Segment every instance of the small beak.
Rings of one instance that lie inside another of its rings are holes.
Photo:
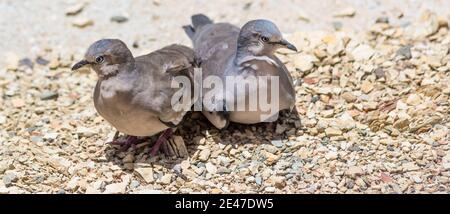
[[[284,39],[283,39],[278,43],[281,45],[287,48],[288,49],[289,49],[296,52],[298,51],[296,47],[292,44],[286,40]]]
[[[86,66],[84,65],[91,64],[86,60],[82,60],[78,62],[74,65],[73,66],[71,70],[74,71],[80,69],[80,68]]]

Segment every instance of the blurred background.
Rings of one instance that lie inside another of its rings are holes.
[[[64,56],[66,52],[79,54],[84,52],[89,45],[96,40],[103,38],[120,38],[130,46],[135,43],[135,47],[132,51],[136,54],[144,53],[172,43],[191,44],[180,26],[190,24],[190,16],[196,13],[204,13],[218,22],[225,21],[241,26],[250,19],[263,18],[272,20],[278,25],[282,32],[288,33],[298,31],[346,29],[357,30],[362,30],[369,27],[377,19],[383,16],[390,18],[390,22],[394,24],[406,25],[419,16],[421,11],[428,9],[442,16],[448,16],[450,12],[450,1],[444,0],[432,0],[428,1],[414,0],[323,0],[319,1],[297,0],[263,0],[257,1],[243,0],[171,0],[167,1],[157,0],[136,0],[132,1],[124,0],[111,1],[107,0],[83,0],[79,1],[71,0],[66,1],[56,0],[51,1],[31,0],[24,1],[0,0],[0,54],[12,52],[20,57],[28,57],[33,58],[43,49],[50,47],[57,49]]]
[[[0,193],[284,193],[450,193],[450,171],[450,74],[450,32],[448,22],[450,18],[450,0],[247,0],[132,0],[58,0],[0,0]],[[182,146],[178,153],[186,156],[181,158],[148,155],[152,139],[125,151],[108,144],[116,131],[95,111],[91,95],[98,79],[95,72],[71,72],[70,67],[80,59],[92,42],[104,38],[122,39],[136,56],[176,43],[192,46],[181,26],[190,24],[190,16],[202,12],[217,22],[228,22],[240,26],[252,19],[262,18],[272,20],[301,51],[297,53],[279,51],[277,55],[294,78],[296,94],[296,112],[282,115],[277,122],[252,125],[232,124],[225,130],[217,130],[198,112],[189,113],[174,139]]]

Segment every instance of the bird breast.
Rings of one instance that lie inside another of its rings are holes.
[[[94,94],[94,104],[97,111],[101,116],[120,132],[134,136],[151,136],[160,132],[168,128],[168,127],[161,123],[157,117],[150,111],[132,103],[131,93],[123,90],[123,86],[118,89],[111,86],[109,82],[105,84],[101,82],[97,84]]]

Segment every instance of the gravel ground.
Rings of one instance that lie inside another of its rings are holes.
[[[125,1],[87,1],[81,5],[73,1],[23,1],[1,0],[0,5],[0,40],[1,63],[0,69],[0,193],[450,193],[449,99],[450,93],[449,55],[450,35],[448,25],[450,2],[446,1],[295,1],[214,1],[133,1],[132,6]],[[93,72],[70,73],[70,65],[82,55],[90,43],[100,38],[111,37],[123,39],[136,55],[173,43],[190,44],[180,26],[189,23],[189,16],[200,11],[215,19],[241,25],[250,19],[262,17],[273,20],[301,52],[296,54],[280,51],[279,56],[295,78],[297,99],[296,112],[284,114],[276,123],[249,125],[232,124],[227,130],[219,131],[211,126],[198,112],[190,113],[173,140],[186,145],[188,155],[184,158],[166,157],[162,154],[149,158],[148,153],[153,138],[125,152],[105,143],[111,140],[115,130],[97,114],[93,106],[92,93],[97,78]]]

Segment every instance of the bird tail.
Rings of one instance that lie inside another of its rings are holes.
[[[191,18],[194,29],[198,29],[205,25],[213,23],[213,22],[210,18],[203,14],[195,14],[197,15],[193,15]]]
[[[195,34],[195,32],[205,25],[210,24],[214,23],[213,22],[210,18],[203,14],[196,14],[191,17],[192,23],[192,25],[189,25],[183,26],[183,28],[188,36],[192,39],[194,38]]]
[[[184,26],[183,27],[183,28],[185,32],[192,41],[195,35],[195,30],[192,26],[188,25]]]

